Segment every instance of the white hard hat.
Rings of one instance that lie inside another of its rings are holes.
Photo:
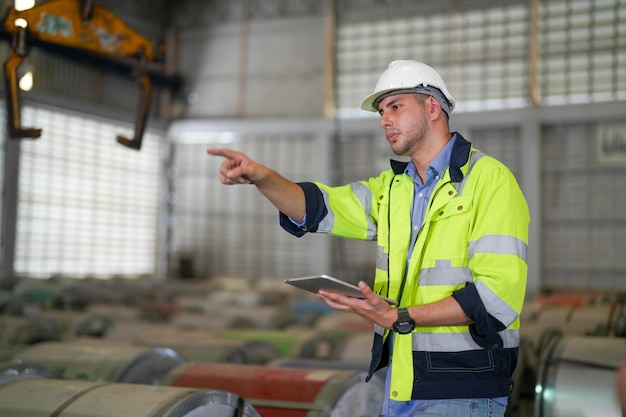
[[[382,74],[378,80],[374,92],[365,98],[361,104],[361,109],[374,112],[378,112],[378,104],[384,98],[390,95],[405,93],[419,93],[431,95],[439,102],[442,108],[448,115],[453,111],[455,104],[455,100],[448,90],[443,80],[437,72],[431,67],[423,63],[410,60],[397,60],[390,63],[388,67]]]

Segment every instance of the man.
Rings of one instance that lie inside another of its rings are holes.
[[[511,376],[517,361],[519,341],[519,317],[524,299],[527,270],[526,259],[529,217],[527,204],[512,173],[500,162],[478,151],[458,133],[451,133],[447,122],[455,102],[438,73],[427,65],[413,61],[393,61],[380,77],[373,93],[363,100],[361,109],[377,111],[389,145],[396,154],[411,157],[408,163],[392,161],[391,168],[370,179],[338,187],[315,183],[293,183],[266,167],[258,164],[238,151],[211,149],[207,152],[227,158],[220,168],[222,184],[254,184],[281,212],[281,226],[296,236],[314,232],[356,239],[376,239],[378,243],[375,278],[372,289],[364,281],[357,284],[367,299],[361,300],[320,290],[318,297],[337,310],[356,313],[374,323],[375,330],[370,373],[387,366],[386,393],[382,414],[386,416],[503,416],[512,387]],[[397,308],[382,300],[377,293],[399,301]]]

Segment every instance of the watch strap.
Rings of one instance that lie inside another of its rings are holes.
[[[397,309],[397,313],[398,317],[397,322],[407,322],[411,319],[407,308],[403,307],[401,307]]]
[[[397,309],[397,313],[398,317],[397,321],[393,325],[393,330],[400,334],[409,334],[414,330],[415,326],[415,322],[411,318],[409,314],[408,309],[403,307]]]

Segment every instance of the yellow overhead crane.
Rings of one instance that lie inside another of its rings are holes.
[[[35,6],[31,9],[19,11],[14,8],[9,9],[0,28],[4,35],[12,40],[12,47],[8,58],[4,65],[7,100],[7,111],[8,133],[11,138],[39,138],[42,129],[21,127],[17,71],[27,55],[31,46],[46,48],[63,53],[74,58],[82,57],[91,59],[95,58],[112,64],[131,68],[141,89],[140,102],[136,117],[133,138],[118,136],[117,141],[123,145],[135,149],[140,149],[144,130],[150,106],[152,87],[150,76],[159,78],[172,86],[178,84],[173,76],[168,82],[161,70],[148,72],[148,62],[162,62],[162,50],[156,50],[152,41],[136,32],[106,7],[96,5],[90,0],[52,0]]]

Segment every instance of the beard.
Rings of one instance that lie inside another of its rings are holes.
[[[399,156],[408,156],[417,144],[421,142],[428,132],[429,127],[427,118],[424,110],[422,107],[422,111],[417,115],[412,124],[405,133],[401,133],[405,140],[397,142],[395,148],[392,144],[392,149],[395,154]]]

